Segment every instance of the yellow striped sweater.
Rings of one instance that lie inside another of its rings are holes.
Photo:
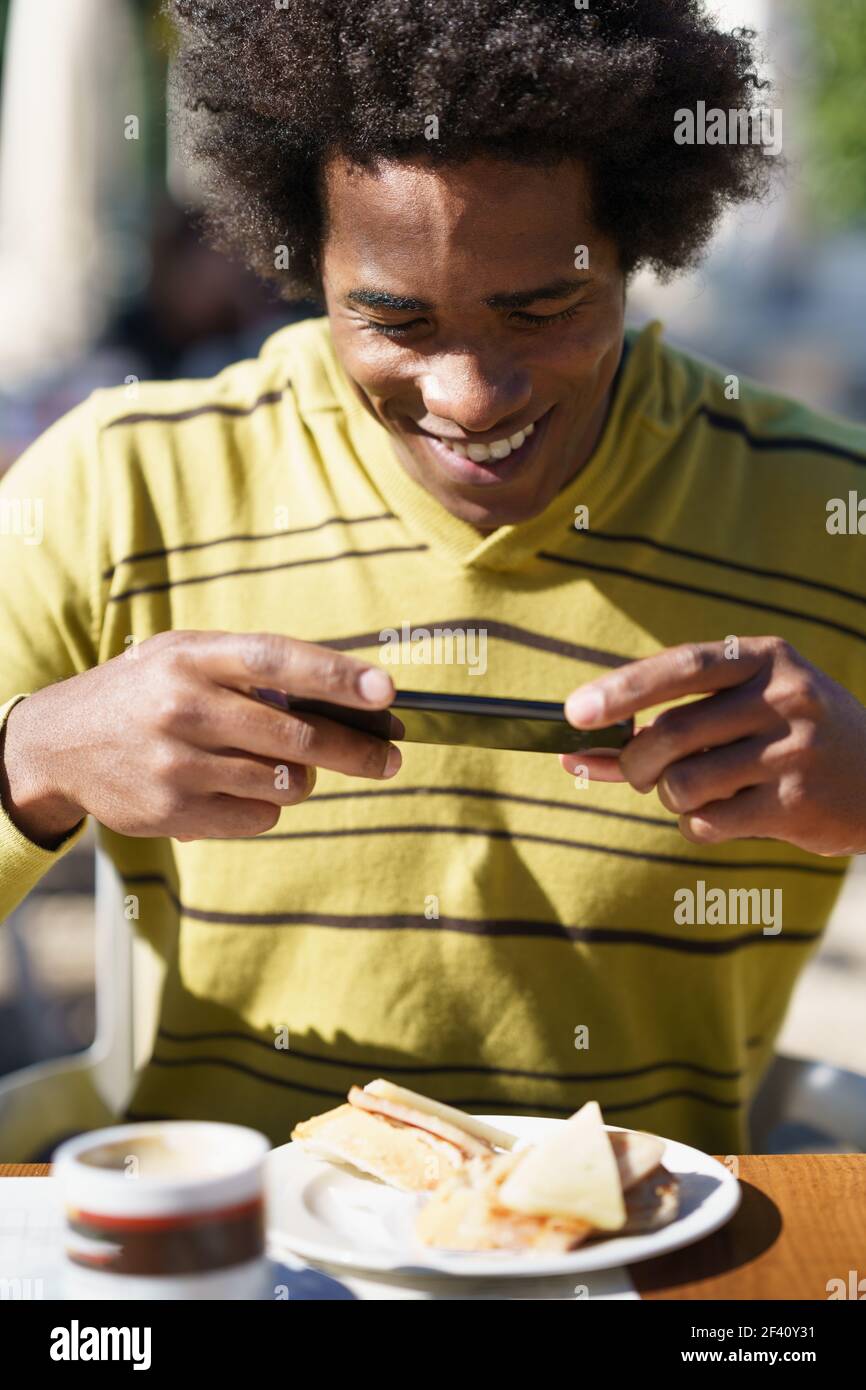
[[[99,391],[54,426],[12,467],[0,490],[0,715],[15,698],[86,669],[163,629],[272,630],[377,659],[383,630],[454,628],[487,633],[486,670],[446,662],[389,667],[397,686],[555,700],[602,670],[686,640],[778,633],[863,701],[866,697],[863,538],[827,532],[827,501],[856,492],[866,461],[866,433],[746,384],[734,401],[721,372],[664,345],[657,324],[632,335],[606,428],[591,460],[538,517],[482,536],[448,513],[401,469],[384,430],[361,409],[335,359],[326,320],[309,320],[276,333],[256,359],[237,363],[214,378]],[[402,772],[383,784],[320,771],[316,792],[259,839],[187,843],[98,833],[140,908],[136,926],[158,1000],[152,1050],[130,1101],[129,1116],[224,1118],[254,1125],[283,1142],[295,1121],[338,1103],[350,1085],[380,1075],[478,1112],[564,1115],[596,1097],[609,1121],[660,1132],[721,1153],[745,1149],[747,1100],[771,1054],[794,982],[823,930],[846,866],[769,840],[704,847],[688,844],[659,802],[617,784],[576,787],[554,756],[405,744]],[[678,924],[675,893],[712,888],[782,890],[784,928],[773,935],[754,922]],[[10,911],[81,832],[51,853],[32,844],[0,814],[0,917]],[[575,508],[584,505],[590,525],[575,529]]]

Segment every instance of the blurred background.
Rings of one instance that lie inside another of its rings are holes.
[[[236,359],[254,355],[267,335],[310,310],[280,303],[240,268],[203,245],[185,205],[195,202],[195,174],[181,166],[165,129],[166,38],[155,0],[0,0],[0,473],[51,423],[95,388],[147,378],[209,376]],[[728,29],[744,23],[758,30],[782,111],[787,174],[769,205],[741,210],[726,220],[701,271],[663,286],[644,274],[633,283],[630,321],[662,318],[673,342],[822,409],[866,421],[866,8],[863,0],[712,0],[708,7]],[[93,1038],[93,830],[0,929],[0,1074],[86,1047]],[[866,1072],[866,862],[863,858],[853,868],[823,945],[801,980],[780,1044],[781,1051]]]

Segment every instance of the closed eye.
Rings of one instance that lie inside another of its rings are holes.
[[[571,306],[567,309],[551,315],[538,315],[523,311],[513,311],[510,317],[515,318],[523,322],[535,325],[542,325],[559,322],[571,319],[579,313],[581,305],[577,304]]]
[[[509,320],[517,321],[534,326],[542,326],[572,319],[579,313],[582,304],[575,304],[564,310],[550,315],[538,315],[520,310],[510,311]],[[401,324],[386,324],[371,320],[366,320],[366,326],[375,332],[385,336],[397,338],[407,334],[418,325],[425,324],[424,318],[417,318]]]
[[[416,318],[404,324],[395,325],[385,324],[370,320],[366,320],[366,326],[378,333],[392,337],[398,337],[408,332],[415,326],[424,322],[424,319]]]

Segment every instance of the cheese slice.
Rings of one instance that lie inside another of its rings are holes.
[[[458,1109],[394,1084],[384,1079],[378,1079],[367,1084],[363,1089],[369,1094],[407,1106],[445,1121],[486,1142],[497,1148],[511,1150],[517,1141],[517,1136],[500,1130]]]
[[[503,1206],[525,1214],[569,1217],[586,1221],[599,1230],[617,1230],[625,1224],[626,1212],[618,1166],[597,1102],[589,1102],[522,1157],[499,1190],[499,1201]]]

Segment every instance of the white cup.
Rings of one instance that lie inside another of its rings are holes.
[[[66,1221],[66,1255],[80,1270],[149,1280],[220,1281],[219,1271],[253,1269],[264,1254],[264,1162],[271,1145],[265,1135],[249,1128],[228,1124],[193,1121],[158,1121],[112,1127],[81,1135],[62,1144],[54,1155],[54,1171]]]

